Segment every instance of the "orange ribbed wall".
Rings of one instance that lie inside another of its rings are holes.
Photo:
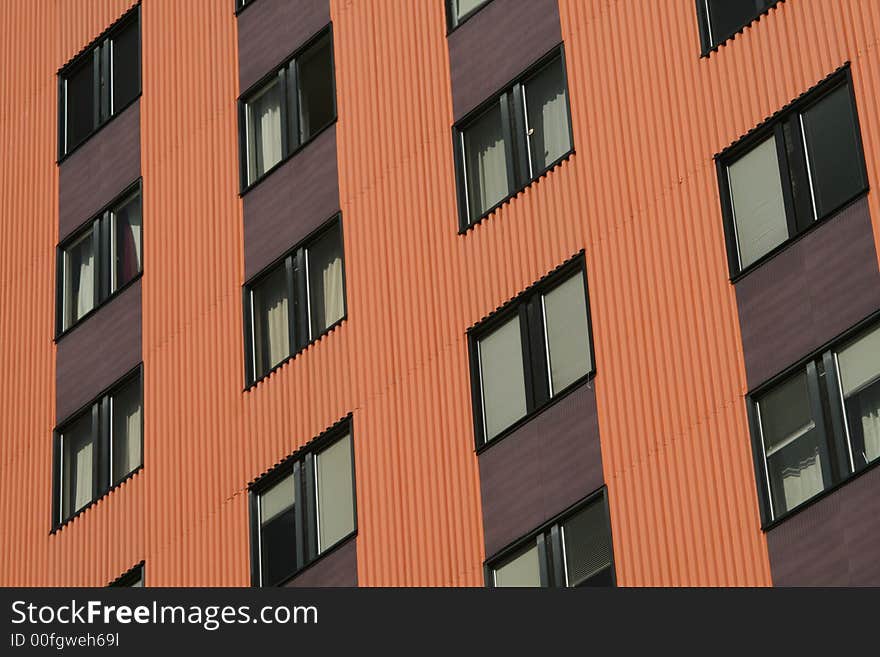
[[[481,585],[484,560],[477,461],[474,453],[465,329],[582,248],[586,251],[597,367],[596,388],[605,475],[608,484],[618,581],[625,585],[770,584],[767,550],[759,523],[743,393],[746,389],[735,297],[728,276],[712,155],[842,64],[851,61],[870,181],[877,180],[880,8],[871,0],[787,0],[709,57],[700,59],[694,2],[559,1],[577,153],[464,236],[458,236],[450,132],[452,109],[443,3],[388,0],[332,0],[337,91],[339,183],[344,225],[348,320],[248,392],[242,392],[242,204],[238,195],[236,22],[232,0],[142,0],[143,80],[141,139],[144,204],[143,346],[145,377],[144,470],[50,537],[55,348],[52,342],[58,207],[56,71],[132,5],[130,0],[0,2],[0,369],[0,584],[102,585],[145,558],[149,585],[246,585],[249,581],[247,483],[344,415],[353,411],[357,481],[359,583],[363,585]],[[871,193],[875,238],[880,239],[880,209]]]

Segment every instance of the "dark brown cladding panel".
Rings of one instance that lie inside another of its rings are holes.
[[[335,125],[332,125],[245,195],[243,204],[244,224],[245,278],[250,278],[312,232],[339,210],[339,198]]]
[[[748,387],[752,389],[822,346],[880,307],[880,278],[867,199],[862,198],[736,283],[736,291]]]
[[[76,410],[93,399],[102,391],[136,366],[142,360],[141,321],[141,280],[137,280],[58,341],[56,359],[56,421],[60,422]]]
[[[322,28],[330,23],[329,0],[258,0],[244,10],[238,18],[239,81],[240,91],[244,91],[279,64]]]
[[[141,175],[140,148],[140,99],[101,129],[60,164],[59,177],[59,242],[63,240],[77,228],[103,208]]]
[[[354,587],[358,586],[357,571],[357,561],[356,536],[346,542],[290,580],[285,586],[290,587]]]
[[[775,586],[880,586],[880,562],[877,558],[880,533],[880,469],[876,467],[767,532],[767,539],[772,579]]]
[[[490,557],[505,546],[535,529],[604,484],[595,394],[590,384],[581,386],[549,407],[511,434],[479,454],[479,466],[486,556]]]
[[[454,120],[457,121],[525,70],[534,62],[562,41],[558,0],[493,0],[472,17],[451,33],[448,37]]]

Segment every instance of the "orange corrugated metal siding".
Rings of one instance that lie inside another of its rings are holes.
[[[343,215],[349,316],[346,322],[248,392],[243,393],[241,318],[242,216],[237,190],[237,51],[232,2],[144,0],[141,150],[144,191],[143,349],[145,368],[145,469],[54,536],[49,536],[54,378],[54,246],[57,239],[56,70],[126,10],[130,1],[42,2],[0,4],[0,139],[6,154],[0,164],[0,335],[2,423],[0,454],[0,584],[104,584],[144,557],[150,585],[248,584],[247,483],[349,411],[355,412],[359,580],[362,585],[480,585],[483,555],[478,476],[473,443],[464,329],[581,249],[586,249],[597,361],[596,385],[605,473],[609,488],[618,579],[621,584],[769,584],[769,566],[758,517],[744,403],[745,381],[733,288],[729,285],[712,155],[847,60],[851,60],[870,178],[876,177],[879,8],[870,1],[787,0],[710,57],[701,60],[693,2],[657,3],[560,0],[577,153],[463,237],[456,234],[448,60],[442,2],[331,1],[337,76],[339,185]]]

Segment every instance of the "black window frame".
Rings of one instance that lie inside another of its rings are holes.
[[[567,586],[563,555],[564,549],[561,527],[570,519],[586,508],[594,504],[602,504],[604,511],[611,555],[610,567],[611,587],[617,587],[616,566],[614,554],[614,545],[607,486],[603,486],[588,495],[527,534],[506,546],[484,561],[484,585],[488,588],[496,588],[494,573],[496,568],[515,556],[532,544],[537,544],[539,557],[541,588],[555,588]]]
[[[56,247],[55,341],[56,343],[83,323],[89,318],[131,286],[143,276],[144,266],[144,202],[142,178],[139,177],[97,213],[64,238]],[[85,235],[92,230],[93,250],[96,273],[95,302],[92,308],[68,326],[64,325],[65,282],[64,273],[64,255],[67,248]],[[116,210],[135,195],[139,195],[141,207],[141,250],[139,271],[125,283],[112,290],[110,270],[113,266],[112,223]]]
[[[861,129],[850,64],[848,62],[715,156],[716,170],[728,261],[730,281],[734,283],[756,269],[818,226],[835,216],[843,209],[866,194],[870,189]],[[856,137],[856,146],[863,183],[862,187],[837,206],[820,213],[805,203],[815,192],[808,168],[805,140],[800,131],[800,116],[823,99],[842,87],[848,87]],[[727,172],[729,166],[768,138],[775,139],[788,231],[787,239],[745,267],[741,267],[730,186]],[[797,138],[792,141],[795,151],[792,159],[786,154],[785,125],[797,126]],[[799,197],[793,192],[792,176],[804,191]]]
[[[492,2],[492,0],[482,0],[481,4],[475,7],[461,17],[455,16],[454,3],[455,0],[445,0],[447,24],[447,34],[452,32],[474,16]]]
[[[778,4],[785,0],[772,0],[764,9],[756,9],[754,15],[741,25],[721,38],[716,39],[711,33],[711,26],[709,18],[709,11],[707,0],[696,0],[696,10],[701,46],[701,57],[707,57],[725,43],[729,41],[746,28],[766,14]]]
[[[575,151],[571,109],[571,97],[564,44],[560,43],[543,55],[513,80],[504,86],[454,124],[452,130],[457,202],[459,222],[459,234],[464,234],[494,213],[499,208],[572,155]],[[570,149],[540,170],[532,170],[532,164],[529,160],[525,117],[528,109],[523,104],[522,86],[558,58],[561,65],[565,87],[565,100]],[[510,179],[508,193],[499,201],[471,221],[469,214],[468,187],[466,178],[464,144],[464,135],[468,128],[488,111],[498,104],[501,108],[506,161]]]
[[[236,16],[256,2],[256,0],[235,0],[235,10],[234,12]]]
[[[57,72],[58,98],[58,160],[59,164],[86,143],[108,123],[121,114],[141,97],[143,89],[143,80],[142,65],[143,61],[142,36],[141,3],[138,2],[77,55]],[[101,84],[102,74],[109,76],[112,65],[110,56],[111,50],[110,43],[115,36],[128,27],[136,21],[138,36],[137,91],[130,100],[119,106],[110,107],[112,100],[107,93],[102,93]],[[93,77],[93,92],[94,112],[92,129],[81,139],[74,144],[67,145],[66,104],[65,81],[67,75],[84,63],[87,58],[92,58],[95,66]]]
[[[762,530],[766,532],[827,496],[850,481],[880,465],[880,458],[857,467],[851,452],[850,438],[847,432],[844,403],[840,391],[839,375],[836,360],[837,351],[861,335],[880,328],[880,311],[877,311],[797,362],[748,392],[745,398],[746,402]],[[773,511],[758,403],[761,397],[802,372],[806,373],[810,405],[822,443],[821,455],[826,456],[829,481],[823,490],[785,512],[778,514]]]
[[[335,55],[333,26],[332,21],[307,39],[303,44],[265,75],[240,94],[237,100],[238,112],[240,195],[246,194],[306,147],[337,122],[338,114]],[[326,37],[330,43],[331,82],[333,101],[333,116],[327,123],[317,128],[304,140],[299,133],[299,102],[300,92],[297,79],[299,70],[294,66],[296,73],[291,77],[288,68]],[[249,155],[247,145],[248,124],[247,119],[247,104],[254,95],[274,80],[278,81],[281,99],[280,110],[282,146],[280,160],[253,180],[249,182]],[[250,6],[256,0],[251,0],[240,11]]]
[[[242,287],[242,299],[245,355],[245,391],[251,388],[293,359],[310,346],[334,330],[348,319],[348,299],[345,245],[342,212],[337,212],[309,235],[270,264],[246,281]],[[251,295],[253,289],[280,268],[284,268],[286,272],[290,352],[287,356],[262,374],[256,372]],[[341,253],[343,312],[341,317],[313,337],[310,325],[306,298],[309,281],[306,275],[305,252],[326,234],[334,229],[338,231]],[[308,340],[302,341],[302,335],[310,335]]]
[[[256,587],[282,586],[302,572],[353,539],[358,532],[357,489],[355,451],[354,416],[350,413],[249,484],[248,490],[250,550],[251,566],[251,586]],[[351,469],[353,529],[322,551],[318,553],[317,514],[315,487],[315,457],[338,441],[349,437],[351,452]],[[266,584],[262,583],[261,562],[261,524],[259,498],[261,494],[289,475],[294,476],[295,558],[294,570],[276,582]]]
[[[485,318],[467,330],[473,421],[476,450],[478,454],[496,444],[546,409],[582,385],[594,379],[596,371],[592,315],[585,255],[583,250],[533,284]],[[546,347],[544,343],[544,319],[540,309],[540,301],[543,295],[555,289],[577,274],[582,274],[584,287],[591,369],[563,389],[550,394]],[[520,418],[491,438],[486,439],[483,423],[483,407],[478,342],[518,315],[520,324],[526,404],[526,413]]]
[[[133,587],[139,580],[142,587],[146,587],[145,572],[145,561],[142,560],[117,578],[108,584],[107,587]]]
[[[142,362],[117,380],[89,402],[69,415],[56,425],[53,431],[53,490],[51,533],[54,534],[143,469],[145,444],[144,427],[145,408],[144,403],[144,370]],[[68,426],[91,414],[92,433],[95,444],[93,451],[93,460],[92,499],[82,507],[67,517],[63,517],[63,494],[61,478],[62,436]],[[113,477],[111,452],[112,430],[109,410],[111,397],[124,387],[137,380],[141,394],[141,464],[114,481]]]

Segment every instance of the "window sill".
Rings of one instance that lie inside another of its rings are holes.
[[[758,14],[748,22],[720,41],[710,47],[704,47],[701,52],[701,59],[708,59],[712,53],[718,51],[723,46],[734,40],[736,36],[742,33],[767,14],[779,4],[786,0],[777,0]]]
[[[127,482],[132,479],[144,469],[144,465],[141,464],[97,497],[84,506],[71,516],[52,528],[49,535],[53,535],[64,529],[67,525],[115,491],[123,486]]]
[[[333,332],[344,323],[347,321],[347,312],[342,317],[301,348],[282,360],[261,376],[248,384],[244,387],[243,392],[247,393],[257,387],[260,383],[265,381],[271,376],[290,362],[294,360],[301,354]]]
[[[53,340],[56,345],[65,337],[73,332],[78,328],[82,326],[101,309],[108,305],[115,299],[120,296],[142,278],[143,270],[125,284],[111,294],[99,304],[86,313],[73,324],[59,333],[56,334]]]
[[[269,176],[281,168],[289,161],[315,141],[337,123],[339,117],[334,117],[332,120],[322,127],[305,141],[300,144],[293,150],[260,176],[260,177],[239,191],[239,196],[243,197],[264,182]]]
[[[103,123],[96,128],[91,132],[81,141],[57,159],[56,164],[59,166],[68,159],[75,153],[91,141],[96,135],[102,131],[109,125],[113,123],[115,119],[125,113],[131,107],[139,101],[142,95],[142,90],[128,103],[117,111]]]
[[[844,479],[824,490],[773,521],[761,525],[762,532],[766,533],[774,529],[791,518],[801,513],[862,476],[880,466],[880,458],[873,461],[857,472],[851,474]]]
[[[491,439],[478,445],[475,450],[478,456],[517,432],[522,427],[538,417],[577,390],[585,386],[592,388],[592,384],[595,379],[596,372],[595,367],[593,370],[572,383],[562,391],[555,395],[544,404],[525,415],[509,426]]]
[[[475,220],[466,226],[460,227],[458,232],[460,236],[466,234],[499,210],[503,206],[509,203],[520,194],[537,183],[543,178],[547,176],[554,170],[558,168],[566,161],[575,155],[576,151],[573,148],[570,150],[532,178],[528,183],[512,192],[497,203]]]
[[[730,282],[735,285],[781,253],[787,250],[823,225],[832,221],[845,210],[865,197],[871,189],[867,186],[838,207],[818,218],[807,228],[782,243],[742,270],[730,277]]]
[[[353,531],[340,539],[334,544],[312,560],[307,564],[297,570],[285,579],[272,586],[275,587],[284,587],[298,577],[310,569],[314,567],[329,556],[356,539],[358,532],[356,526]]]

